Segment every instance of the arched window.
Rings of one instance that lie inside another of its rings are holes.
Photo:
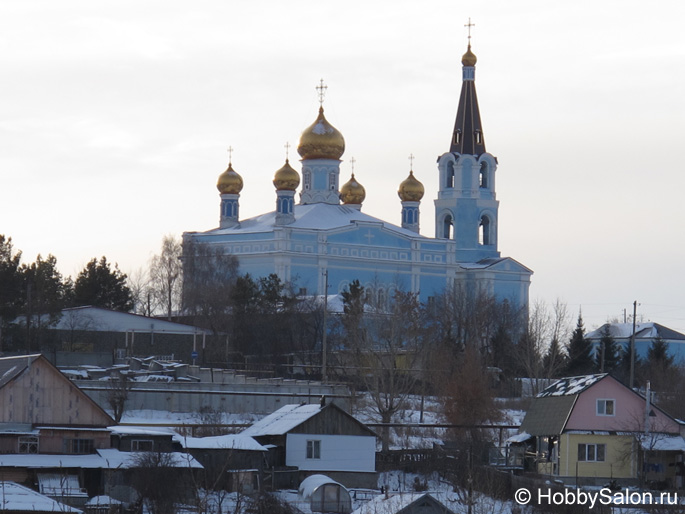
[[[479,227],[479,244],[484,245],[492,245],[491,239],[490,228],[490,219],[485,215],[483,215],[480,220]]]
[[[385,290],[381,288],[379,288],[377,292],[377,298],[378,306],[381,308],[385,307],[386,305],[387,298]]]
[[[454,164],[451,160],[447,163],[446,178],[445,187],[448,188],[453,188],[454,186]]]
[[[453,220],[452,216],[448,214],[444,217],[443,222],[442,238],[446,239],[453,239]]]
[[[487,162],[483,161],[482,163],[481,161],[480,172],[480,188],[487,188],[489,187],[489,183],[488,168]]]
[[[304,190],[309,190],[311,187],[311,172],[307,170],[303,171],[303,186]]]

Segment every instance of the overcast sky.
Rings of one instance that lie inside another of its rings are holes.
[[[400,204],[395,191],[409,171],[409,154],[413,152],[415,176],[427,186],[422,206],[422,235],[434,236],[434,199],[437,194],[437,156],[447,151],[457,106],[468,17],[473,18],[473,51],[477,55],[476,80],[487,150],[499,158],[497,196],[500,203],[499,250],[534,270],[530,298],[552,303],[558,298],[567,303],[575,321],[580,306],[588,329],[621,315],[637,299],[641,317],[685,332],[685,221],[683,146],[685,130],[685,2],[504,0],[490,1],[235,1],[2,1],[0,9],[0,233],[11,237],[27,263],[52,252],[64,274],[75,276],[89,259],[104,255],[128,273],[145,266],[165,235],[217,227],[220,203],[215,185],[233,147],[233,164],[246,183],[240,200],[242,218],[274,210],[273,172],[283,165],[286,141],[296,147],[301,131],[315,120],[318,104],[315,87],[321,77],[327,84],[326,118],[345,135],[341,183],[349,179],[351,157],[355,158],[355,175],[368,191],[363,211],[400,225]]]

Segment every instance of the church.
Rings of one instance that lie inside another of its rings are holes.
[[[434,204],[435,238],[419,234],[421,203],[426,190],[410,169],[407,178],[399,177],[398,195],[401,206],[401,220],[396,224],[363,213],[365,190],[353,173],[348,181],[340,185],[340,163],[345,150],[344,136],[325,118],[323,106],[323,83],[320,87],[320,106],[317,120],[302,132],[297,149],[302,161],[299,173],[287,160],[274,176],[276,210],[248,219],[240,219],[240,196],[243,180],[230,161],[226,170],[219,176],[217,186],[220,196],[220,226],[205,232],[184,232],[184,246],[207,245],[216,251],[237,256],[240,274],[248,273],[255,278],[276,274],[302,295],[336,295],[356,279],[381,302],[391,298],[394,290],[415,292],[423,303],[456,286],[470,293],[485,293],[524,309],[528,305],[531,270],[509,257],[502,257],[498,248],[498,201],[496,197],[497,158],[486,150],[475,86],[476,57],[469,46],[462,58],[462,87],[448,151],[438,158],[439,189]]]

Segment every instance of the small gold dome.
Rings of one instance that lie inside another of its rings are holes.
[[[350,180],[341,187],[340,194],[340,198],[344,204],[360,205],[364,200],[366,195],[364,187],[356,181],[354,174],[353,172]]]
[[[302,132],[298,148],[298,152],[303,159],[340,159],[345,149],[345,143],[342,134],[326,120],[322,105],[319,110],[319,114],[315,122]]]
[[[477,58],[475,54],[471,51],[471,47],[469,43],[467,50],[467,51],[462,57],[462,64],[465,66],[475,66],[477,61]]]
[[[229,162],[228,168],[218,177],[217,188],[221,194],[239,194],[243,187],[243,178],[232,168],[232,164]]]
[[[297,171],[290,166],[288,159],[287,158],[284,166],[279,169],[275,174],[273,181],[274,185],[278,191],[286,190],[295,191],[300,183],[300,177]]]
[[[412,171],[410,171],[409,175],[400,185],[398,191],[398,195],[402,201],[411,201],[418,202],[423,198],[425,191],[423,184],[415,178]]]

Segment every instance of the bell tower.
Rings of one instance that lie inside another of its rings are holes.
[[[497,158],[486,151],[483,131],[475,87],[475,67],[477,59],[471,49],[470,34],[467,51],[462,58],[462,85],[455,123],[450,143],[450,150],[438,158],[439,180],[438,197],[435,201],[435,215],[436,237],[456,240],[457,261],[476,262],[483,259],[500,257],[497,240],[498,222],[498,202],[496,198],[495,181],[497,165]],[[469,31],[472,25],[469,20]]]

